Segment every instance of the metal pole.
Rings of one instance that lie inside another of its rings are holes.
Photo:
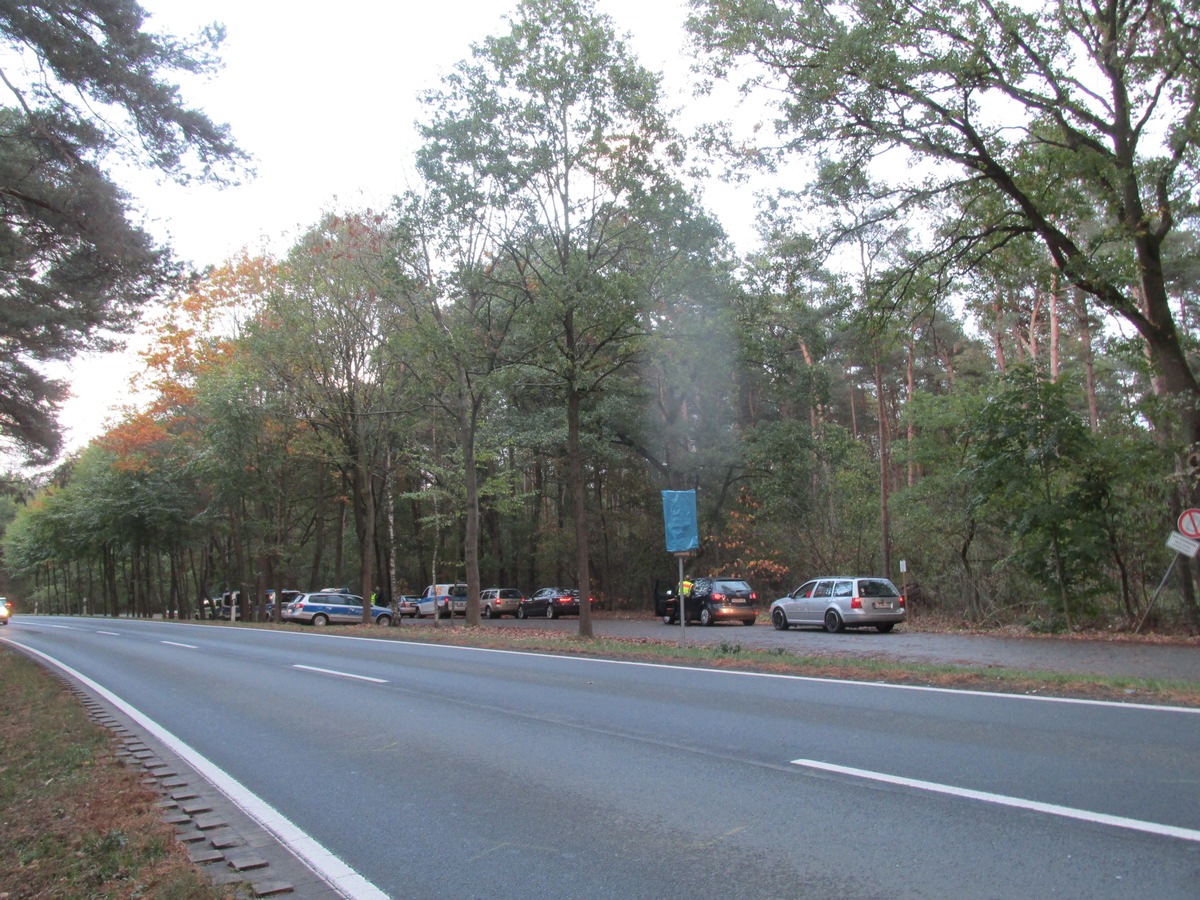
[[[678,566],[679,576],[677,584],[677,593],[678,597],[681,632],[680,647],[687,647],[686,629],[687,625],[686,619],[685,599],[682,588],[684,577],[683,573],[684,569],[684,558],[681,554],[678,558]]]
[[[1146,609],[1135,630],[1135,634],[1140,633],[1145,620],[1158,597],[1167,581],[1179,557],[1177,552],[1148,604]]]

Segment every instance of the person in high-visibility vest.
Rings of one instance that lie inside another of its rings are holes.
[[[680,583],[679,590],[679,612],[681,621],[686,621],[686,601],[691,595],[693,587],[693,583],[690,579],[686,579]]]

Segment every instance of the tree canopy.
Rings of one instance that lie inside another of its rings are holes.
[[[692,0],[691,29],[714,75],[725,75],[746,62],[747,88],[778,88],[777,151],[818,153],[853,175],[864,170],[887,183],[878,190],[895,213],[918,204],[942,219],[939,244],[930,251],[942,266],[971,267],[1008,242],[1026,235],[1036,237],[1063,278],[1136,328],[1145,340],[1167,392],[1176,397],[1182,419],[1181,450],[1200,440],[1200,389],[1171,311],[1163,266],[1163,244],[1195,211],[1194,194],[1200,172],[1200,12],[1195,3],[1169,0],[1090,0],[1029,5],[998,0],[939,0],[938,4],[852,0],[847,3]]]
[[[246,161],[225,128],[184,102],[176,81],[182,75],[206,75],[218,68],[223,29],[213,24],[189,40],[149,31],[146,12],[133,0],[0,2],[0,82],[7,100],[0,107],[0,381],[0,442],[38,461],[52,459],[61,444],[55,417],[66,386],[44,375],[43,363],[68,360],[81,351],[110,348],[119,333],[129,328],[138,310],[179,274],[170,253],[139,225],[133,201],[107,171],[117,161],[153,167],[176,179],[228,180]]]

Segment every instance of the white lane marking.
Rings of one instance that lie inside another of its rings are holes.
[[[383,684],[387,683],[386,679],[366,676],[334,670],[298,664],[294,664],[293,668],[326,674],[344,678],[366,681],[374,683]]]
[[[388,895],[319,844],[309,835],[223,770],[147,716],[86,676],[43,652],[14,641],[27,651],[66,672],[117,708],[168,747],[249,816],[271,833],[336,891],[350,900],[388,900]]]
[[[121,634],[117,632],[107,631],[98,631],[97,633],[99,634],[113,636],[118,636]]]
[[[171,641],[163,640],[159,642],[166,645],[181,647],[189,649],[198,649],[197,645],[192,645]]]
[[[1100,813],[1020,798],[963,788],[807,759],[795,759],[791,764],[803,767],[968,799],[975,800],[1120,828],[1196,842],[1200,842],[1200,831],[1191,829]]]

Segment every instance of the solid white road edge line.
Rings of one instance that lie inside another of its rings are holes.
[[[293,668],[346,678],[370,682],[380,684],[386,684],[388,680],[378,678],[322,668],[300,664],[293,664]]]
[[[1200,843],[1200,831],[1035,801],[947,785],[807,759],[791,760],[793,765],[962,798],[975,800],[1120,828]]]
[[[387,900],[387,895],[337,857],[324,849],[309,835],[227,773],[144,714],[86,676],[51,656],[13,640],[24,649],[69,674],[117,708],[168,747],[249,816],[271,833],[333,888],[351,900]]]

